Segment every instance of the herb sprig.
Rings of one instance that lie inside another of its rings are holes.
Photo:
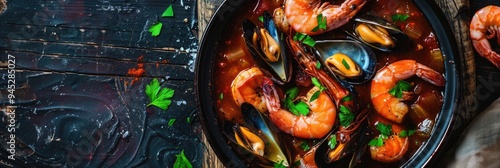
[[[155,78],[146,86],[145,92],[149,98],[150,102],[147,106],[148,107],[152,105],[164,110],[167,110],[169,105],[171,104],[171,100],[170,100],[173,96],[175,91],[173,89],[167,88],[161,88],[159,81]]]
[[[405,81],[401,80],[390,90],[389,89],[389,94],[390,94],[400,99],[402,98],[403,94],[403,92],[407,92],[411,89],[412,85],[409,83]]]

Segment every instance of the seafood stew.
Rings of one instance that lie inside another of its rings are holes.
[[[437,36],[420,10],[410,1],[383,0],[375,1],[348,1],[339,3],[355,3],[349,5],[356,13],[348,13],[338,19],[326,18],[327,22],[346,22],[334,29],[304,36],[317,42],[316,46],[308,46],[306,40],[293,40],[297,37],[296,28],[279,22],[287,19],[279,18],[287,13],[286,3],[282,1],[262,1],[246,2],[231,18],[223,29],[224,34],[218,41],[214,56],[212,89],[211,93],[215,104],[216,120],[225,142],[249,166],[265,167],[279,164],[292,167],[297,165],[327,167],[334,165],[352,166],[369,165],[370,167],[401,166],[411,159],[431,137],[439,120],[447,94],[445,91],[455,79],[449,82],[449,65],[445,62]],[[374,44],[378,37],[372,36],[378,33],[386,42]],[[353,53],[367,53],[365,54],[351,54],[348,50],[360,50]],[[285,8],[280,14],[279,8]]]

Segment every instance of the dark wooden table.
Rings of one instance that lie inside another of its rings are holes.
[[[141,0],[136,1],[110,0],[105,1],[93,0],[31,0],[17,1],[11,0],[6,3],[6,9],[0,16],[0,73],[0,102],[2,111],[8,111],[9,59],[15,60],[15,100],[16,112],[15,119],[16,133],[9,132],[9,116],[5,113],[0,114],[4,127],[0,127],[0,140],[2,149],[9,149],[10,134],[16,135],[16,161],[8,159],[9,151],[0,150],[0,167],[15,166],[28,164],[42,166],[105,166],[124,167],[139,166],[160,167],[171,166],[182,149],[196,167],[223,167],[208,144],[196,119],[197,113],[195,98],[193,91],[194,63],[200,38],[211,17],[223,0],[179,0],[175,1]],[[435,0],[444,11],[453,29],[459,48],[462,85],[462,95],[459,99],[459,118],[454,129],[460,132],[492,97],[497,89],[487,89],[482,97],[476,95],[476,91],[492,85],[491,76],[479,74],[483,79],[476,79],[476,63],[468,32],[467,10],[468,0]],[[144,91],[146,85],[154,78],[160,79],[162,86],[174,89],[173,104],[166,110],[146,106],[149,101]],[[155,22],[163,22],[163,30],[157,38],[151,36],[147,29]],[[162,18],[161,14],[172,3],[175,14],[173,18]],[[136,75],[129,73],[142,68],[146,73]],[[171,126],[167,125],[172,118],[177,119]],[[4,0],[0,0],[0,8],[5,7]],[[485,72],[494,71],[485,66]]]

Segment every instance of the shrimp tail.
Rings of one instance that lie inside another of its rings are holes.
[[[428,82],[437,86],[444,86],[445,84],[445,80],[443,76],[434,70],[426,67],[424,68],[419,68],[416,73],[417,76]]]
[[[269,111],[270,112],[274,112],[279,110],[280,108],[279,96],[278,95],[275,86],[274,88],[274,84],[270,78],[264,77],[262,85],[263,95],[265,99],[267,107]]]

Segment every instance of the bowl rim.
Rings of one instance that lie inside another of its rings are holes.
[[[194,81],[197,106],[201,119],[202,129],[210,145],[220,161],[227,167],[248,167],[247,163],[237,156],[228,144],[225,138],[216,114],[215,98],[212,87],[213,81],[216,50],[222,35],[222,32],[235,11],[249,0],[224,0],[213,15],[201,38],[195,65],[195,76]],[[446,82],[444,92],[443,106],[435,121],[435,125],[429,138],[401,167],[423,167],[427,166],[434,161],[440,152],[439,151],[448,141],[457,117],[457,105],[460,100],[460,70],[458,64],[460,60],[457,52],[458,50],[456,41],[449,23],[444,14],[434,0],[412,0],[421,11],[427,19],[431,26],[438,40],[444,58]]]

